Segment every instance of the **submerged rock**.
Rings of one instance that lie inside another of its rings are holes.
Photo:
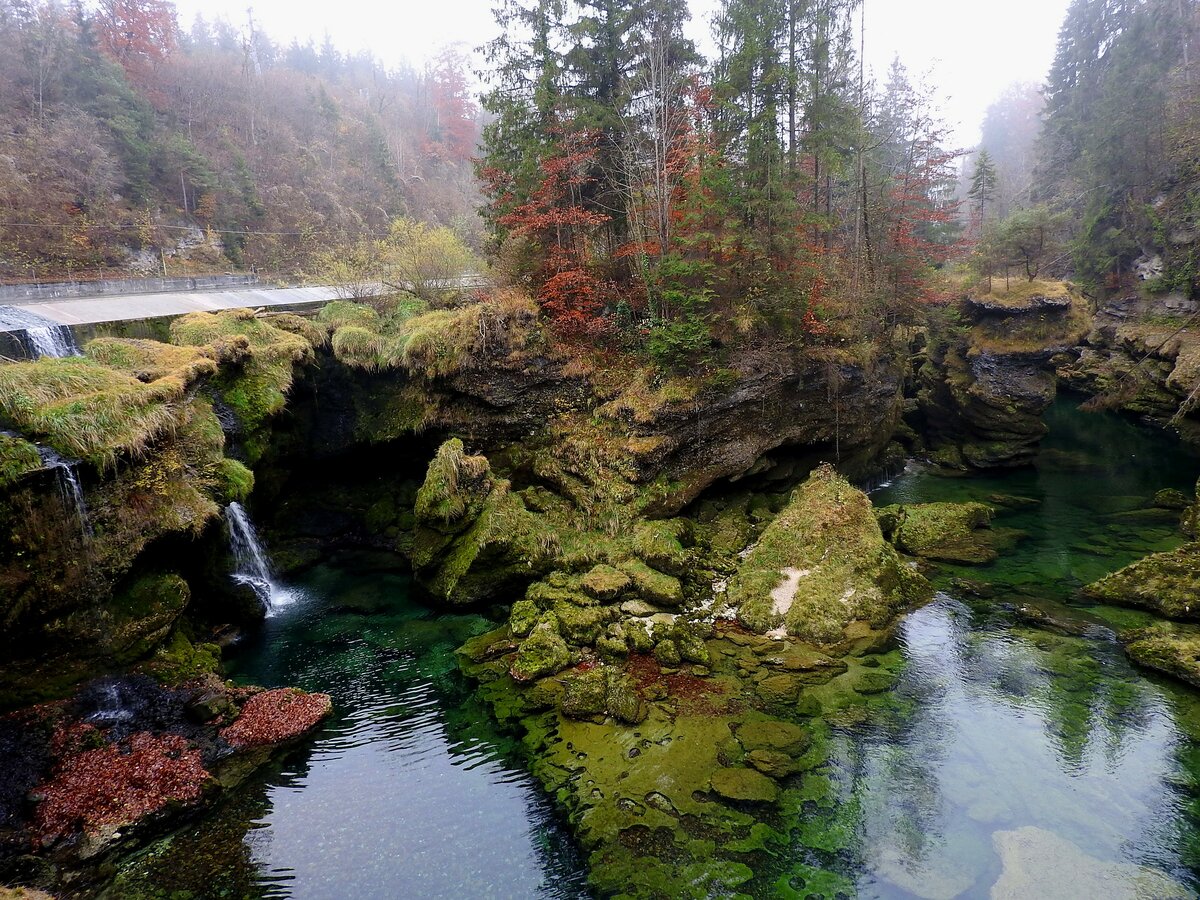
[[[1004,866],[1001,875],[990,891],[991,900],[1027,900],[1035,897],[1041,900],[1076,900],[1080,898],[1104,898],[1108,900],[1181,900],[1195,896],[1185,886],[1157,870],[1128,863],[1106,862],[1086,854],[1075,844],[1046,829],[1028,826],[1011,831],[995,832],[993,842]]]
[[[1085,587],[1082,592],[1085,597],[1102,602],[1148,609],[1170,618],[1188,620],[1200,620],[1200,542],[1191,542],[1174,551],[1154,554],[1136,562]]]
[[[1121,636],[1127,654],[1136,664],[1178,679],[1200,689],[1200,633],[1188,631],[1148,629]]]
[[[849,484],[829,466],[822,466],[796,491],[790,503],[767,528],[730,583],[727,595],[741,622],[754,631],[763,632],[782,627],[789,634],[819,643],[835,643],[843,639],[845,627],[857,619],[879,626],[885,625],[907,606],[920,600],[929,589],[926,580],[903,563],[893,547],[885,540],[866,495]]]
[[[711,780],[712,790],[721,797],[734,801],[767,803],[774,802],[778,795],[778,788],[775,782],[755,769],[743,768],[719,768],[712,773]]]

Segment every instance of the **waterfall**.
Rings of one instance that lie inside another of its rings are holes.
[[[51,357],[61,358],[81,355],[75,342],[73,333],[69,327],[22,308],[9,306],[0,306],[0,330],[15,332],[24,336],[22,343],[30,358]]]
[[[269,558],[244,507],[239,502],[231,502],[225,511],[230,537],[230,545],[235,561],[236,569],[232,576],[235,582],[251,586],[269,613],[294,599],[293,593],[276,583]]]
[[[50,448],[39,445],[38,450],[44,466],[55,471],[60,495],[65,508],[76,515],[82,532],[87,537],[91,537],[93,533],[89,520],[82,487],[78,477],[78,461],[67,460]]]

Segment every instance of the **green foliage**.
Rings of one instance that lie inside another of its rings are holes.
[[[42,462],[36,446],[21,438],[0,433],[0,488],[7,487],[25,475],[42,467]]]
[[[255,479],[253,472],[239,461],[223,457],[218,462],[216,466],[214,492],[217,498],[224,504],[236,501],[245,502],[254,489]]]
[[[709,362],[714,348],[713,339],[707,323],[702,319],[690,317],[678,321],[662,323],[652,327],[647,340],[647,348],[656,365],[667,370],[686,371]]]

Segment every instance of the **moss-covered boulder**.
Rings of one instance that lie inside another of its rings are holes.
[[[579,670],[569,672],[560,679],[564,687],[561,699],[561,709],[564,715],[573,718],[584,719],[603,714],[607,708],[607,680],[605,670],[601,668],[584,669],[581,665]]]
[[[1123,634],[1121,638],[1128,656],[1139,665],[1178,679],[1200,689],[1200,634],[1192,630],[1186,631],[1147,629],[1133,634]]]
[[[716,769],[711,775],[711,786],[714,793],[723,798],[739,802],[766,803],[774,802],[778,796],[778,787],[772,779],[752,768],[729,767]]]
[[[1089,599],[1101,602],[1147,609],[1173,619],[1200,621],[1200,542],[1191,542],[1174,551],[1153,554],[1083,588],[1083,595]]]
[[[933,503],[889,506],[876,511],[882,531],[902,551],[911,555],[933,560],[973,564],[984,564],[996,560],[997,554],[988,539],[986,530],[993,516],[992,508],[980,503]]]
[[[416,500],[415,516],[417,525],[413,543],[413,567],[419,583],[441,601],[457,605],[468,605],[497,596],[516,585],[534,578],[548,566],[557,539],[542,518],[529,512],[518,494],[512,492],[508,481],[494,477],[486,457],[467,455],[461,440],[453,439],[443,444],[430,464]]]
[[[741,564],[728,589],[728,597],[741,622],[756,633],[783,627],[787,633],[818,643],[835,643],[843,639],[845,627],[857,619],[884,626],[908,605],[920,600],[928,591],[928,583],[902,561],[895,549],[885,540],[868,498],[828,466],[819,467],[795,493],[791,501],[767,528],[758,543]]]
[[[557,673],[568,666],[571,660],[571,652],[558,632],[556,623],[550,618],[540,622],[520,645],[510,670],[512,677],[519,682],[528,682]]]
[[[1184,533],[1194,538],[1200,539],[1200,481],[1198,481],[1196,487],[1196,498],[1193,504],[1183,512],[1181,519],[1181,527]]]

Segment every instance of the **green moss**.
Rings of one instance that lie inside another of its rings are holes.
[[[1173,551],[1151,555],[1085,587],[1082,594],[1090,600],[1149,609],[1170,618],[1200,621],[1200,542],[1191,542]]]
[[[217,645],[204,643],[193,645],[181,631],[177,630],[168,642],[158,649],[142,669],[163,684],[171,686],[218,671],[220,667],[221,651]]]
[[[244,465],[236,460],[222,457],[215,467],[215,478],[214,493],[218,500],[224,504],[236,501],[244,502],[252,492],[255,484],[255,474]]]
[[[1121,635],[1127,654],[1137,664],[1181,680],[1200,689],[1200,633],[1188,631],[1148,629],[1131,635]]]
[[[511,669],[511,674],[517,681],[528,682],[557,673],[570,664],[571,654],[566,644],[558,633],[555,622],[551,619],[541,621],[520,645]]]
[[[594,668],[586,671],[575,671],[568,673],[560,679],[564,688],[561,700],[561,709],[564,715],[573,718],[589,718],[605,713],[607,705],[607,682],[604,668]]]
[[[581,585],[584,590],[593,597],[602,601],[610,601],[616,598],[630,586],[632,582],[631,578],[625,573],[605,564],[600,564],[591,569],[581,580]]]
[[[679,579],[655,570],[637,558],[620,563],[620,570],[631,579],[635,592],[647,602],[660,606],[676,607],[682,604],[684,597],[682,585]]]
[[[934,503],[891,506],[875,511],[882,529],[902,552],[929,559],[974,564],[993,562],[998,556],[985,534],[980,533],[991,521],[993,510],[985,504],[970,502],[966,503]]]
[[[841,640],[846,626],[857,619],[884,625],[927,589],[923,579],[904,565],[893,547],[885,541],[868,499],[828,466],[822,466],[795,493],[790,503],[770,525],[729,584],[728,596],[743,623],[760,633],[783,625],[789,633],[814,642],[831,643]]]
[[[21,438],[0,433],[0,489],[15,482],[25,475],[42,467],[42,461],[36,446]]]
[[[711,774],[711,788],[718,796],[731,800],[743,802],[773,803],[778,798],[778,788],[774,781],[756,770],[747,768],[718,768]]]
[[[346,301],[333,301],[322,307],[316,316],[317,321],[334,329],[338,329],[347,326],[357,327],[376,331],[380,325],[380,316],[375,309],[367,305]]]

